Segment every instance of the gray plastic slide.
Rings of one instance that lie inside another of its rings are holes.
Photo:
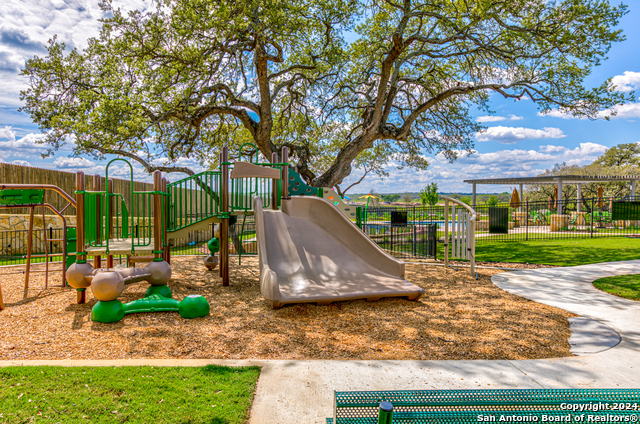
[[[415,301],[424,294],[424,290],[404,279],[404,263],[386,253],[364,234],[334,206],[322,198],[307,196],[294,196],[287,200],[283,199],[281,210],[263,209],[261,199],[254,196],[253,209],[255,214],[260,274],[261,293],[274,309],[292,303],[315,302],[322,306],[335,301],[356,299],[377,300],[383,297],[404,297]]]

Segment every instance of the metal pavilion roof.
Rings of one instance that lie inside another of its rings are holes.
[[[560,180],[564,184],[578,184],[594,182],[607,182],[640,180],[640,175],[608,176],[586,175],[558,175],[556,176],[522,177],[508,178],[471,179],[463,181],[470,184],[500,184],[504,185],[525,184],[557,184]]]

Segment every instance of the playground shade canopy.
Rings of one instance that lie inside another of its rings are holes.
[[[342,300],[365,299],[372,301],[385,297],[405,297],[414,301],[423,295],[424,290],[404,279],[404,262],[389,255],[380,248],[337,209],[323,198],[296,196],[283,200],[281,210],[263,210],[261,200],[256,196],[253,201],[258,244],[261,292],[264,298],[275,308],[292,303],[316,302],[320,305]]]

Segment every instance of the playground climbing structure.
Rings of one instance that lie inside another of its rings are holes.
[[[101,187],[100,178],[94,178],[94,191],[85,190],[85,176],[81,171],[76,174],[77,244],[76,261],[67,269],[67,281],[78,292],[77,301],[83,304],[86,300],[86,289],[90,287],[94,296],[98,301],[92,308],[91,320],[106,323],[120,321],[126,313],[176,310],[185,318],[193,318],[209,314],[208,302],[202,297],[190,299],[183,305],[171,299],[172,294],[167,284],[171,277],[171,268],[168,262],[167,223],[168,202],[167,181],[158,170],[153,173],[153,191],[133,191],[133,169],[128,161],[118,158],[110,161],[105,170],[105,188]],[[118,160],[128,164],[131,174],[131,188],[128,205],[122,193],[113,193],[113,183],[109,178],[109,167]],[[124,305],[118,299],[125,287],[126,282],[146,281],[151,284],[143,299]],[[149,262],[144,268],[113,268],[113,255],[125,255],[136,262]],[[106,268],[102,267],[102,258],[106,256]],[[93,265],[87,261],[87,257],[93,257]]]

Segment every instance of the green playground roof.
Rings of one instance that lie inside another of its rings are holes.
[[[631,181],[640,180],[640,175],[607,176],[589,175],[559,175],[555,176],[518,177],[500,178],[476,179],[463,180],[470,184],[499,184],[506,185],[523,184],[527,185],[542,184],[551,184],[556,185],[560,180],[564,184],[584,184],[594,182],[602,182]]]

